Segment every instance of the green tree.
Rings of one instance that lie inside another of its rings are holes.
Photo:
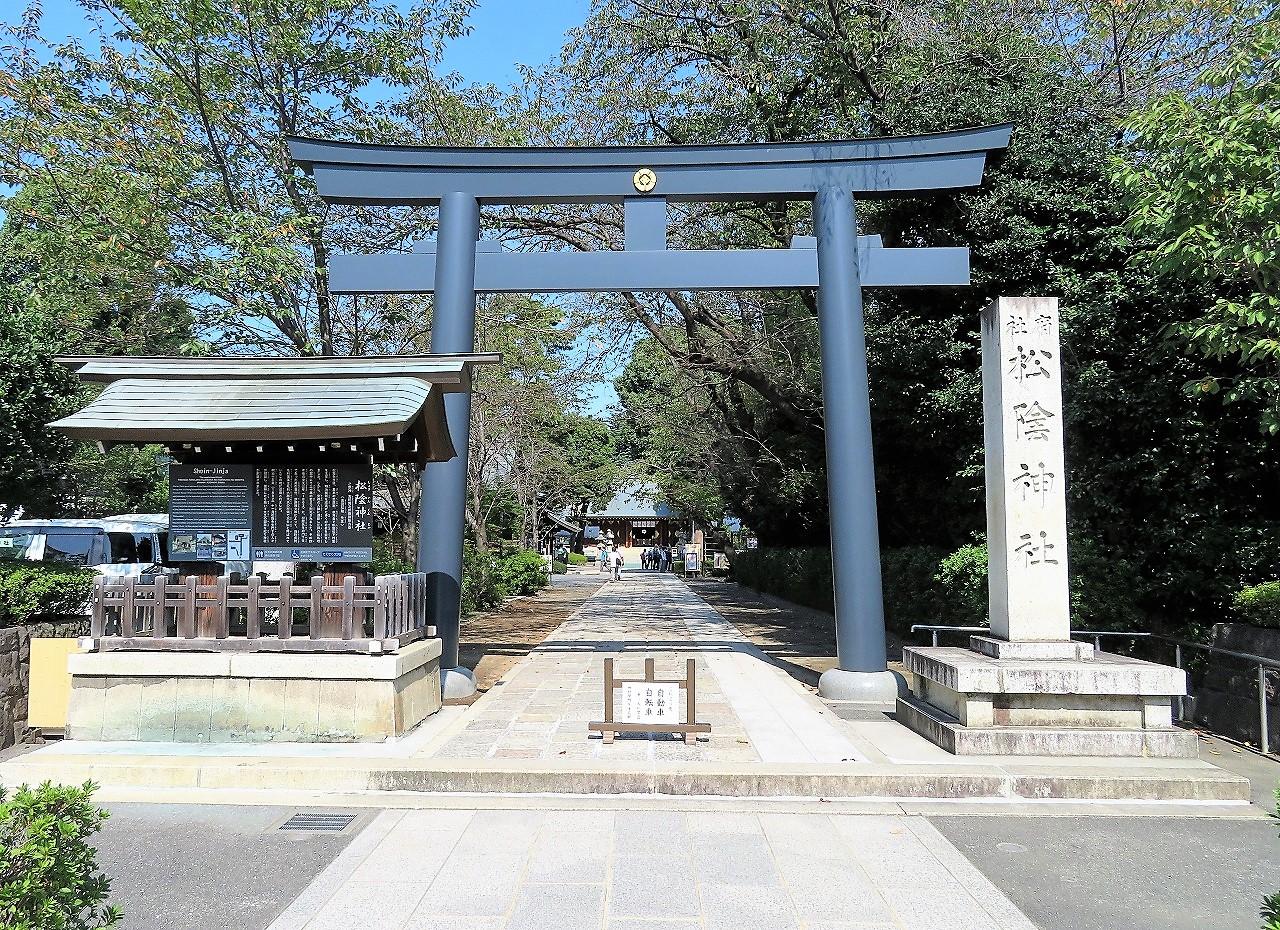
[[[0,108],[0,179],[17,187],[41,181],[60,198],[59,208],[94,218],[102,236],[126,252],[162,265],[195,299],[205,334],[221,348],[321,355],[400,349],[415,327],[398,313],[405,301],[335,300],[326,290],[329,248],[395,248],[424,233],[430,219],[420,214],[353,214],[328,208],[289,157],[285,138],[300,135],[361,139],[461,141],[481,120],[432,73],[445,41],[459,34],[471,0],[445,0],[402,7],[383,0],[301,0],[286,7],[262,0],[233,4],[163,0],[80,0],[88,16],[100,23],[105,39],[98,48],[69,41],[44,50],[55,60],[45,64],[39,53],[39,5],[33,6],[0,58],[8,83]],[[145,179],[147,199],[167,239],[163,246],[136,224],[123,223],[99,205],[103,188]],[[412,96],[424,105],[409,117],[399,95]],[[383,100],[370,104],[371,88],[381,89]]]
[[[1280,433],[1280,22],[1260,24],[1225,63],[1201,75],[1202,91],[1190,96],[1177,93],[1161,96],[1127,122],[1136,152],[1133,161],[1122,163],[1120,173],[1133,202],[1132,225],[1136,234],[1152,243],[1139,257],[1158,273],[1203,284],[1213,299],[1195,319],[1173,326],[1172,332],[1212,362],[1225,363],[1188,385],[1192,390],[1221,395],[1228,403],[1243,401],[1260,409],[1261,425],[1270,435]]]
[[[148,237],[155,251],[164,252],[167,240],[163,224],[157,224],[144,191],[126,179],[111,187],[102,185],[97,215],[85,215],[66,208],[61,198],[44,183],[32,183],[7,200],[0,235],[0,380],[0,502],[10,509],[21,507],[32,516],[98,516],[113,512],[164,509],[164,473],[155,460],[157,449],[116,448],[105,456],[50,429],[46,424],[75,410],[93,395],[53,358],[59,354],[135,354],[201,350],[190,338],[195,314],[156,263],[118,246],[96,218],[110,213],[113,227],[135,227],[137,238]]]

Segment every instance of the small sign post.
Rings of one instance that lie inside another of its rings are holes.
[[[616,733],[653,732],[681,734],[687,744],[694,744],[697,733],[711,733],[711,724],[696,722],[696,687],[694,658],[687,659],[686,677],[682,679],[656,679],[654,658],[645,659],[645,676],[643,680],[621,679],[615,676],[614,658],[607,658],[604,664],[604,720],[588,723],[589,731],[601,732],[605,743],[612,743]],[[679,690],[685,690],[685,707],[684,722],[680,722]],[[620,702],[614,692],[621,692]]]

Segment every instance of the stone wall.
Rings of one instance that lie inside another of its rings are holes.
[[[27,725],[30,678],[30,638],[67,637],[84,636],[88,634],[88,617],[75,619],[39,622],[15,627],[0,628],[0,750],[32,738]]]
[[[1257,665],[1243,660],[1210,654],[1202,676],[1187,704],[1187,716],[1197,723],[1215,732],[1237,739],[1257,744],[1260,738],[1257,684]],[[1220,648],[1251,654],[1280,661],[1280,630],[1262,628],[1240,623],[1215,624],[1211,644]],[[1273,750],[1280,746],[1280,671],[1269,671],[1266,677],[1270,744]]]

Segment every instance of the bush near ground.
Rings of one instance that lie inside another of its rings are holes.
[[[24,624],[41,618],[84,614],[96,576],[92,570],[74,567],[63,567],[24,562],[0,562],[0,627]]]
[[[518,550],[510,554],[480,551],[468,542],[464,547],[462,610],[464,615],[493,608],[499,604],[504,597],[534,594],[548,584],[545,558],[534,550]]]
[[[589,561],[586,555],[582,553],[570,552],[568,556],[568,565],[585,565],[589,563]]]
[[[96,851],[87,839],[99,831],[108,814],[90,802],[95,786],[88,782],[81,786],[60,786],[47,782],[34,789],[23,785],[11,797],[0,787],[0,926],[8,930],[98,930],[116,926],[122,917],[120,911],[107,903],[111,882],[97,870]]]
[[[556,560],[553,563],[552,569],[554,574],[567,574],[568,568],[568,563]]]
[[[1244,588],[1236,594],[1233,601],[1235,608],[1253,625],[1271,628],[1280,628],[1280,580]]]
[[[1280,930],[1280,890],[1265,897],[1260,910],[1260,915],[1263,921],[1262,930]],[[1280,820],[1280,787],[1275,792],[1277,803],[1276,810],[1269,815],[1274,819]]]
[[[521,550],[502,559],[497,563],[498,585],[504,596],[532,595],[548,584],[546,562],[540,553],[530,550]]]
[[[988,623],[987,546],[976,542],[949,553],[937,547],[917,546],[884,549],[881,558],[886,627],[905,637],[913,624],[980,626]],[[1125,630],[1145,628],[1139,601],[1145,587],[1128,562],[1111,556],[1099,545],[1090,539],[1070,540],[1071,610],[1073,626],[1084,629]],[[761,548],[734,553],[731,566],[732,578],[750,588],[819,610],[832,611],[831,551],[824,548]],[[1280,590],[1276,590],[1275,609],[1280,615]]]

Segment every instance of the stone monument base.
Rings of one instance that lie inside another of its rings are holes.
[[[119,651],[78,654],[68,657],[72,683],[66,733],[68,739],[190,742],[375,742],[402,735],[441,707],[440,640],[430,639],[412,643],[395,653],[382,655],[286,652],[258,653],[133,652]]]
[[[1172,725],[1172,698],[1187,692],[1183,670],[1093,650],[1087,643],[1004,642],[987,637],[974,637],[974,650],[948,647],[908,647],[903,649],[903,663],[916,677],[916,694],[897,701],[897,720],[956,755],[1135,756],[1194,759],[1199,752],[1195,734]]]

